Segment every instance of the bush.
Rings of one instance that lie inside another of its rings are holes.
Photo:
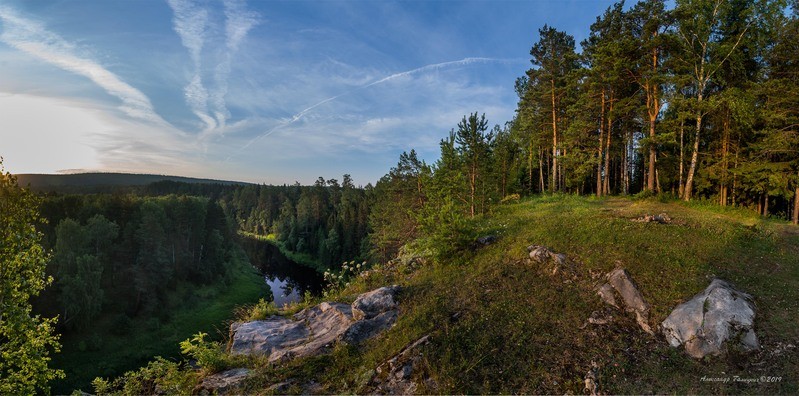
[[[120,394],[125,395],[164,394],[191,394],[196,380],[196,375],[192,370],[182,369],[178,363],[159,357],[138,370],[127,372],[123,376],[110,381],[99,377],[91,381],[95,393],[99,396]]]
[[[200,367],[208,373],[213,373],[221,371],[228,367],[228,361],[220,343],[206,340],[208,334],[201,332],[195,335],[190,339],[180,342],[181,352],[195,360]]]
[[[277,315],[279,312],[274,302],[260,299],[258,303],[253,306],[249,310],[249,312],[244,319],[248,321],[263,320],[270,316]]]

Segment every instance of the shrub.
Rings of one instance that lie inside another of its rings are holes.
[[[208,334],[201,332],[189,339],[185,340],[180,343],[181,351],[184,354],[195,360],[202,369],[209,373],[215,373],[228,367],[228,361],[220,343],[206,340]]]

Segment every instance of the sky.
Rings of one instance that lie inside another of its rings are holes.
[[[396,163],[401,152],[415,149],[429,164],[437,160],[440,140],[468,113],[484,113],[492,126],[512,120],[517,101],[513,82],[531,67],[529,49],[538,39],[538,29],[547,24],[574,36],[577,43],[587,37],[591,23],[613,2],[603,0],[445,1],[103,0],[1,0],[0,5],[0,151],[5,169],[13,173],[71,173],[85,171],[152,173],[274,184],[294,183],[311,184],[320,176],[330,180],[349,173],[358,185],[374,183]]]

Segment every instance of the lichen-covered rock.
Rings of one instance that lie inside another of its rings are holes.
[[[239,394],[242,386],[250,373],[250,370],[246,368],[236,368],[220,372],[209,376],[203,379],[200,383],[194,390],[193,394],[206,395],[216,395]]]
[[[731,343],[745,352],[759,349],[760,345],[754,330],[755,308],[751,296],[736,289],[728,283],[719,279],[714,279],[704,291],[696,295],[690,300],[677,306],[661,325],[662,331],[668,342],[675,347],[685,345],[686,353],[695,358],[701,358],[708,355],[720,355],[724,350],[725,344]]]
[[[636,316],[636,321],[643,330],[650,334],[655,335],[648,322],[650,306],[644,299],[642,294],[628,272],[622,268],[618,268],[608,274],[608,283],[614,288],[621,298],[627,311],[633,312]]]
[[[353,323],[342,336],[342,341],[348,344],[357,344],[375,336],[392,327],[397,320],[398,314],[396,310],[391,310],[378,315],[373,318],[360,320]]]
[[[397,308],[396,294],[400,291],[400,287],[396,285],[382,287],[372,291],[359,295],[352,305],[353,316],[356,320],[372,318],[380,314]]]

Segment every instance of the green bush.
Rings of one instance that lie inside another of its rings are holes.
[[[184,354],[195,360],[200,367],[208,373],[215,373],[228,367],[228,361],[220,343],[206,340],[208,334],[201,332],[195,335],[190,339],[185,340],[180,343],[181,351]]]
[[[136,371],[127,372],[124,376],[109,381],[99,377],[92,381],[93,390],[98,396],[111,395],[175,394],[191,394],[196,381],[196,374],[191,370],[182,369],[178,363],[159,357]]]

